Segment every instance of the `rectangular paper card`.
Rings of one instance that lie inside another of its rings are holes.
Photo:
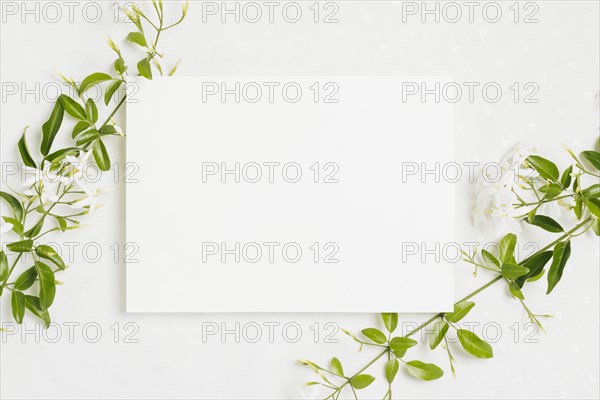
[[[450,79],[426,77],[348,77],[326,76],[300,77],[207,77],[159,78],[152,81],[131,78],[127,112],[127,163],[138,172],[127,184],[127,242],[140,249],[127,263],[127,311],[134,312],[435,312],[452,309],[453,269],[441,254],[444,244],[452,243],[454,210],[453,185],[441,176],[442,167],[453,162],[454,130],[453,106],[447,103],[421,102],[419,96],[405,96],[420,82],[433,87]]]

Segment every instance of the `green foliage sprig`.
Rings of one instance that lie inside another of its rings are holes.
[[[392,385],[400,368],[404,367],[409,375],[417,379],[428,381],[439,379],[445,372],[437,365],[407,358],[410,349],[418,345],[417,341],[410,337],[432,325],[427,334],[430,349],[443,348],[447,355],[451,372],[456,377],[453,354],[448,342],[448,331],[455,330],[462,350],[476,358],[488,359],[493,357],[493,347],[472,331],[460,328],[457,324],[475,307],[473,298],[498,282],[504,282],[510,295],[522,305],[530,321],[544,331],[539,319],[544,316],[534,314],[526,304],[523,289],[526,283],[538,280],[546,273],[547,279],[547,295],[553,291],[561,279],[571,254],[571,240],[591,229],[600,237],[600,152],[594,150],[584,151],[579,158],[571,151],[567,150],[575,162],[561,173],[555,163],[538,155],[529,155],[521,166],[535,173],[518,175],[519,187],[533,197],[535,201],[528,201],[514,191],[518,200],[512,207],[528,210],[516,218],[546,231],[560,236],[527,258],[517,261],[515,257],[517,234],[508,233],[499,241],[497,255],[485,250],[471,254],[464,253],[464,260],[475,267],[475,276],[478,268],[489,271],[495,276],[489,282],[456,302],[452,312],[440,312],[403,336],[394,336],[398,323],[398,313],[381,313],[381,320],[386,332],[372,326],[362,330],[360,337],[349,331],[342,330],[360,345],[360,351],[365,346],[377,348],[381,351],[353,374],[345,372],[341,361],[334,356],[326,368],[308,360],[298,360],[301,364],[310,368],[319,376],[320,380],[307,382],[308,386],[319,385],[331,390],[325,399],[338,399],[347,388],[358,400],[358,390],[366,388],[375,382],[376,378],[366,372],[379,362],[385,375],[383,399],[392,399]],[[549,216],[540,214],[541,207],[549,203],[556,203],[573,212],[576,221],[571,229],[566,230],[555,220]],[[596,183],[583,188],[584,176],[592,177]]]
[[[91,156],[101,171],[108,171],[112,166],[104,140],[114,136],[119,137],[125,136],[113,119],[128,98],[125,93],[103,122],[99,123],[99,105],[85,93],[95,85],[104,85],[104,102],[107,108],[129,75],[129,69],[120,49],[112,40],[108,38],[108,45],[117,55],[112,73],[96,72],[89,75],[78,84],[73,78],[61,77],[75,90],[76,99],[62,93],[55,103],[49,118],[43,125],[38,158],[30,149],[25,129],[18,143],[18,149],[27,172],[33,176],[26,181],[26,190],[21,193],[0,191],[0,197],[10,208],[12,215],[3,215],[2,234],[12,231],[19,239],[6,244],[6,251],[0,251],[0,297],[5,293],[10,293],[13,319],[21,325],[27,310],[48,326],[51,321],[49,310],[54,301],[58,282],[55,278],[55,274],[63,271],[68,267],[56,250],[48,245],[40,243],[42,238],[52,232],[64,232],[82,227],[79,218],[89,214],[96,206],[97,190],[89,189],[81,170]],[[171,24],[166,23],[162,0],[152,0],[156,16],[151,18],[135,5],[122,10],[138,30],[128,34],[126,39],[145,51],[145,55],[137,64],[137,73],[144,78],[152,79],[154,70],[163,75],[158,44],[162,33],[180,24],[188,13],[189,1],[183,5],[180,18]],[[72,145],[61,149],[52,149],[55,139],[61,131],[64,117],[73,118],[76,122],[71,133]],[[17,266],[23,259],[31,266],[14,278]],[[178,67],[177,62],[168,75],[173,75]]]

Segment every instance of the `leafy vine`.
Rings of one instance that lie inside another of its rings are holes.
[[[483,178],[480,183],[476,211],[484,218],[522,221],[560,236],[525,259],[518,261],[514,258],[518,235],[511,233],[506,234],[497,245],[497,255],[484,249],[471,254],[463,253],[465,262],[475,267],[474,276],[479,268],[490,272],[495,276],[487,283],[456,302],[453,311],[438,313],[403,336],[394,336],[398,323],[398,313],[380,314],[386,332],[372,327],[361,330],[361,338],[348,330],[343,331],[360,345],[360,350],[365,346],[377,348],[380,352],[354,373],[346,373],[340,360],[334,356],[326,367],[307,360],[298,360],[301,364],[310,368],[319,376],[320,380],[307,382],[308,386],[319,385],[331,391],[324,399],[337,399],[348,389],[357,400],[359,390],[370,386],[377,378],[365,372],[382,359],[386,379],[383,399],[392,399],[392,385],[402,365],[411,376],[421,380],[429,381],[441,378],[445,373],[438,365],[417,360],[405,360],[407,353],[419,343],[411,337],[417,333],[431,326],[426,333],[431,351],[441,346],[447,354],[451,372],[455,376],[454,356],[448,342],[448,332],[454,329],[463,351],[477,358],[488,359],[493,357],[493,347],[471,330],[463,329],[457,325],[475,306],[473,298],[498,282],[503,282],[507,285],[508,291],[524,308],[530,321],[542,330],[541,315],[534,314],[526,304],[523,289],[526,283],[538,280],[545,274],[545,266],[550,263],[547,273],[547,295],[552,292],[561,279],[571,253],[571,240],[591,229],[600,237],[600,152],[593,150],[583,151],[579,158],[567,148],[574,162],[561,173],[555,163],[525,149],[518,149],[501,164],[504,172],[501,179],[491,184]],[[573,227],[566,230],[553,218],[540,212],[553,204],[573,212],[576,220]],[[584,178],[590,179],[595,183],[585,186]]]
[[[64,76],[60,76],[74,91],[76,99],[62,93],[55,103],[49,119],[43,125],[38,158],[28,146],[27,127],[18,143],[18,147],[27,178],[23,183],[26,190],[8,192],[0,190],[0,197],[8,204],[13,216],[2,215],[3,224],[0,228],[3,238],[3,249],[0,253],[0,297],[5,293],[10,293],[13,319],[21,325],[27,310],[48,326],[51,321],[49,310],[55,299],[57,283],[55,275],[68,267],[55,248],[41,242],[44,237],[53,232],[64,232],[81,228],[80,218],[96,209],[100,190],[92,188],[86,181],[84,170],[92,156],[100,171],[108,171],[112,165],[104,141],[113,136],[124,137],[122,129],[115,123],[114,118],[126,101],[128,95],[124,92],[121,99],[103,122],[99,123],[98,104],[86,94],[89,89],[98,85],[104,85],[104,103],[108,107],[124,85],[129,74],[129,68],[120,49],[112,40],[108,38],[107,43],[117,56],[112,73],[96,72],[89,75],[79,83]],[[137,30],[129,33],[125,39],[145,51],[145,56],[136,63],[138,75],[151,80],[155,71],[164,75],[160,60],[164,57],[157,47],[162,33],[182,23],[188,12],[189,2],[183,4],[180,19],[167,24],[162,0],[152,0],[155,15],[151,18],[135,5],[121,9]],[[71,133],[73,143],[69,148],[53,149],[54,140],[60,132],[65,114],[76,121]],[[12,279],[20,262],[31,266]],[[16,235],[19,239],[4,244],[4,234]],[[173,75],[178,67],[177,62],[167,75]]]

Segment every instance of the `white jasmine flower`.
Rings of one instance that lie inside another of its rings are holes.
[[[62,183],[64,184],[68,183],[68,179],[63,176],[58,175],[53,171],[51,171],[51,167],[49,163],[47,163],[42,170],[25,166],[25,173],[26,179],[21,183],[27,188],[23,193],[28,196],[33,196],[40,195],[42,204],[48,201],[54,202],[58,201],[57,188],[58,184]]]
[[[89,152],[85,153],[78,159],[72,156],[68,156],[65,158],[66,162],[70,169],[70,173],[69,180],[74,183],[83,191],[89,196],[93,195],[94,191],[88,186],[85,180],[85,176],[83,172],[85,167],[88,163],[88,161],[92,153],[90,150]]]

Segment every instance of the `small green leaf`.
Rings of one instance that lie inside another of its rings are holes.
[[[22,324],[25,312],[26,303],[26,299],[24,294],[20,291],[14,290],[11,297],[11,304],[13,317],[18,324]]]
[[[109,80],[113,79],[111,75],[102,72],[98,72],[90,75],[85,78],[82,82],[79,88],[79,93],[82,94],[86,92],[90,88],[96,85]]]
[[[419,379],[427,381],[435,380],[441,378],[443,375],[443,370],[434,364],[429,364],[421,361],[415,360],[406,363],[407,371],[413,376]]]
[[[26,134],[27,128],[24,129],[22,136],[18,143],[18,147],[23,163],[27,166],[32,168],[36,168],[36,164],[32,157],[27,144],[26,138]]]
[[[514,258],[514,253],[516,245],[517,239],[516,235],[509,233],[501,239],[499,246],[499,259],[502,264],[509,262]]]
[[[596,170],[600,170],[600,152],[594,151],[585,151],[581,153],[581,156],[591,164]]]
[[[61,149],[53,153],[46,156],[46,160],[50,162],[56,162],[61,160],[67,156],[70,155],[78,155],[81,150],[79,148],[71,147],[72,148],[67,148]]]
[[[37,272],[35,268],[31,267],[25,271],[19,276],[15,282],[15,289],[20,290],[26,290],[30,288],[33,284],[37,277]]]
[[[136,44],[142,47],[147,47],[147,42],[145,37],[142,33],[138,32],[130,32],[125,39],[132,43]]]
[[[11,208],[15,219],[21,222],[23,217],[23,213],[24,213],[22,204],[13,196],[11,194],[1,191],[0,192],[0,198],[1,198],[7,202],[7,203]]]
[[[365,374],[361,374],[354,377],[351,381],[351,385],[356,389],[362,389],[368,387],[375,379],[373,376]]]
[[[488,251],[484,249],[483,248],[481,252],[483,260],[490,266],[497,267],[495,268],[500,268],[500,263],[497,258]]]
[[[335,357],[333,359],[332,357],[331,363],[330,363],[332,371],[336,374],[341,375],[339,376],[344,376],[344,373],[342,365],[340,361],[340,360]]]
[[[535,255],[529,258],[521,264],[524,267],[529,269],[529,273],[525,275],[518,278],[515,282],[521,287],[522,287],[525,281],[542,273],[544,268],[547,263],[552,257],[553,251],[546,251]]]
[[[583,190],[582,189],[581,193],[583,196],[589,199],[594,198],[600,198],[600,184],[595,184]]]
[[[454,323],[458,322],[467,315],[470,311],[475,305],[475,302],[466,301],[454,304],[454,311],[446,314],[446,319]]]
[[[598,218],[600,218],[600,199],[596,198],[584,198],[583,200],[585,204],[590,211],[590,213],[597,217]]]
[[[79,121],[75,126],[72,133],[72,137],[73,139],[77,137],[78,135],[93,126],[92,125],[89,121]]]
[[[363,335],[372,341],[379,344],[387,343],[387,339],[385,334],[379,330],[375,328],[368,328],[361,331]]]
[[[573,170],[573,166],[571,165],[563,172],[560,183],[563,187],[564,188],[568,188],[570,185],[572,180],[572,176],[571,175]]]
[[[19,253],[23,253],[32,251],[33,245],[33,241],[31,240],[22,240],[24,241],[20,241],[8,244],[7,247],[8,250]]]
[[[119,75],[123,75],[127,70],[128,69],[124,59],[121,57],[120,57],[115,60],[113,65],[115,70]]]
[[[527,268],[516,264],[509,263],[505,263],[507,264],[503,264],[501,272],[502,276],[507,279],[514,280],[526,275],[531,271]]]
[[[470,331],[462,329],[458,329],[457,333],[459,340],[463,348],[470,354],[478,358],[483,358],[485,359],[493,357],[493,350],[491,346],[486,342],[481,339],[474,333]]]
[[[150,60],[147,58],[145,58],[138,62],[137,66],[139,74],[147,79],[152,80],[152,73]]]
[[[62,123],[64,114],[64,110],[60,102],[56,101],[54,108],[49,119],[42,127],[43,136],[40,150],[42,155],[46,156],[49,152],[52,146],[54,140],[59,130]]]
[[[390,347],[394,353],[397,357],[402,358],[406,353],[408,349],[417,345],[416,341],[410,338],[406,337],[394,337],[390,342]]]
[[[54,300],[56,291],[55,275],[51,268],[45,264],[39,261],[36,261],[35,264],[36,271],[39,278],[40,288],[39,299],[40,297],[40,305],[42,309],[48,309],[52,304]]]
[[[108,106],[114,94],[119,88],[123,82],[122,80],[116,80],[109,84],[108,86],[105,93],[104,101],[107,106]]]
[[[8,259],[4,251],[0,251],[0,282],[2,282],[7,278],[9,274],[9,270]]]
[[[547,275],[548,285],[547,294],[550,294],[556,286],[562,277],[564,269],[569,258],[571,253],[571,246],[570,241],[566,241],[558,243],[554,248],[553,253],[553,260]]]
[[[94,101],[91,98],[87,100],[86,105],[86,110],[89,120],[92,124],[97,122],[98,120],[98,109]]]
[[[545,194],[544,198],[548,200],[556,197],[561,194],[563,190],[562,186],[557,183],[550,183],[540,188],[540,192],[545,193]]]
[[[398,323],[398,314],[396,313],[382,313],[381,315],[385,327],[388,332],[394,332],[397,327]]]
[[[36,247],[35,251],[38,256],[49,260],[57,266],[60,270],[64,270],[66,267],[64,262],[60,256],[55,250],[55,249],[50,246],[46,245],[40,245]]]
[[[27,309],[42,320],[44,323],[46,328],[48,328],[51,322],[50,316],[48,310],[42,309],[39,298],[31,295],[25,295],[25,305]]]
[[[559,233],[564,232],[564,230],[561,225],[552,218],[547,216],[541,215],[535,215],[531,221],[525,220],[532,225],[537,226],[549,232],[555,233]]]
[[[33,238],[38,235],[39,235],[43,228],[45,221],[45,217],[42,217],[31,229],[24,233],[24,236],[28,238]]]
[[[524,300],[524,297],[522,291],[521,291],[519,286],[516,282],[512,281],[509,284],[509,290],[513,296],[519,299]]]
[[[58,97],[58,99],[66,112],[73,117],[79,120],[87,120],[87,115],[85,109],[77,102],[68,96],[63,94]]]
[[[98,140],[94,142],[93,149],[93,155],[96,162],[99,168],[103,171],[108,171],[111,166],[110,162],[110,158],[107,151],[105,146],[102,140],[98,139]]]
[[[444,338],[449,328],[449,324],[447,322],[439,320],[434,325],[434,329],[433,333],[429,335],[430,341],[430,349],[433,350],[439,345]]]
[[[540,176],[548,180],[555,181],[559,180],[559,171],[556,165],[551,161],[539,156],[533,155],[527,158],[527,162],[540,174]]]
[[[580,196],[576,196],[575,201],[575,206],[573,210],[576,216],[577,220],[581,220],[581,218],[583,214],[583,198]]]
[[[79,135],[76,142],[77,146],[83,146],[96,140],[100,138],[100,132],[95,129],[91,129]]]
[[[398,359],[395,358],[391,359],[386,363],[385,372],[388,383],[392,383],[394,381],[395,377],[396,376],[399,369],[399,364]]]

